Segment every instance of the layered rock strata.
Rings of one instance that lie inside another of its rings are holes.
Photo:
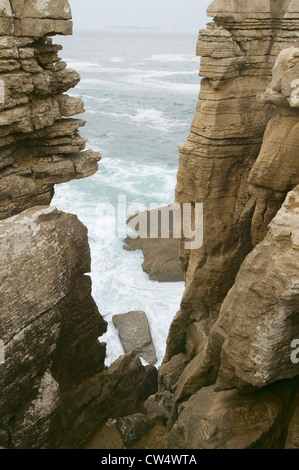
[[[286,196],[287,192],[299,182],[299,166],[298,159],[299,145],[298,141],[299,119],[299,48],[291,47],[281,51],[274,66],[272,80],[266,91],[259,99],[262,103],[275,105],[278,111],[278,116],[269,122],[264,136],[262,148],[258,158],[253,167],[249,176],[249,185],[250,191],[257,201],[252,222],[252,237],[254,244],[262,240],[267,232],[269,224]]]
[[[188,328],[191,323],[208,319],[210,327],[218,316],[222,301],[230,288],[245,257],[252,249],[251,226],[252,217],[256,207],[256,195],[250,192],[247,180],[260,151],[263,136],[269,119],[277,115],[276,107],[258,100],[258,95],[264,93],[270,80],[275,60],[282,49],[298,44],[298,28],[299,24],[298,9],[293,1],[281,2],[266,0],[261,2],[229,1],[215,0],[208,9],[208,15],[216,19],[200,32],[197,47],[197,54],[202,56],[199,74],[203,77],[196,110],[187,142],[181,147],[176,192],[176,203],[204,203],[204,242],[202,248],[195,250],[186,250],[182,238],[181,257],[185,274],[186,287],[180,310],[171,327],[165,361],[169,361],[172,356],[185,351],[185,345],[189,340]],[[272,217],[283,199],[280,192]],[[285,196],[285,187],[282,192]]]
[[[79,74],[73,70],[68,68],[58,55],[62,47],[52,43],[51,35],[72,33],[71,11],[67,0],[56,0],[50,2],[7,0],[0,9],[0,83],[2,90],[0,104],[0,147],[1,151],[0,168],[1,187],[0,192],[0,219],[4,219],[35,205],[46,205],[50,203],[54,192],[53,188],[54,184],[92,175],[97,169],[98,153],[92,151],[82,152],[86,142],[79,134],[78,129],[86,123],[81,119],[69,119],[74,115],[84,111],[82,100],[68,96],[65,92],[76,85],[80,79]]]
[[[296,377],[299,373],[299,366],[291,361],[291,344],[294,339],[299,337],[299,202],[299,186],[289,193],[285,203],[271,223],[268,233],[264,239],[248,256],[242,265],[235,282],[222,305],[220,316],[224,341],[221,352],[219,377],[223,382],[228,383],[242,389],[249,384],[255,387],[262,387],[282,379]],[[215,323],[211,337],[211,345],[215,339],[218,348],[220,343],[214,338],[218,331],[218,322]]]
[[[0,274],[1,286],[0,334],[5,346],[5,362],[0,369],[1,388],[0,427],[1,446],[19,448],[58,447],[62,445],[76,445],[93,431],[93,422],[87,424],[88,408],[94,408],[99,392],[96,387],[100,372],[104,369],[105,345],[98,342],[98,338],[106,331],[106,323],[100,316],[91,295],[91,279],[84,274],[90,271],[90,259],[86,228],[79,222],[76,216],[65,214],[49,206],[29,209],[18,215],[7,219],[0,224],[0,243],[2,259]]]
[[[72,33],[71,11],[67,0],[40,1],[36,0],[1,0],[0,5],[0,220],[0,338],[4,345],[5,362],[0,364],[0,448],[83,448],[97,430],[110,418],[140,411],[144,392],[144,368],[136,355],[130,353],[120,358],[109,369],[105,368],[105,345],[97,340],[106,330],[106,323],[99,313],[91,294],[90,259],[87,230],[75,216],[60,212],[49,205],[54,193],[54,184],[92,175],[97,169],[99,154],[90,150],[83,152],[86,142],[77,131],[86,122],[70,117],[84,111],[82,101],[68,96],[65,92],[77,84],[81,77],[57,56],[61,47],[54,44],[49,36]]]
[[[186,286],[180,309],[170,328],[165,359],[160,371],[160,384],[165,388],[165,377],[170,377],[166,388],[174,393],[174,403],[169,423],[169,446],[175,448],[249,448],[294,447],[297,437],[296,395],[298,388],[298,363],[291,360],[292,341],[299,336],[298,323],[299,304],[298,239],[298,186],[299,180],[298,141],[298,39],[299,17],[298,7],[293,1],[227,2],[216,0],[209,6],[208,15],[216,18],[199,36],[197,51],[202,56],[200,73],[203,77],[197,108],[187,143],[181,148],[176,197],[178,204],[204,202],[204,243],[200,250],[185,250],[182,238],[181,250]],[[180,376],[172,375],[173,365],[180,357],[188,361]]]

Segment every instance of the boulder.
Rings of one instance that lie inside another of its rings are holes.
[[[125,314],[113,315],[113,322],[119,333],[119,336],[125,352],[133,351],[149,363],[154,365],[157,361],[157,358],[153,344],[148,322],[145,312],[139,311],[133,311]]]
[[[126,448],[130,448],[135,444],[150,430],[151,426],[150,420],[148,416],[140,413],[116,419],[116,423],[119,431],[121,435]]]
[[[149,397],[144,404],[144,407],[151,420],[151,423],[157,423],[161,422],[165,427],[169,419],[173,405],[173,401],[174,397],[173,394],[167,391],[159,392]]]
[[[287,418],[286,405],[291,398],[294,388],[291,383],[285,382],[278,385],[272,389],[259,391],[249,394],[243,394],[236,389],[217,393],[213,391],[213,386],[204,388],[191,397],[189,401],[181,406],[179,418],[170,432],[168,440],[168,448],[173,449],[233,449],[272,448],[283,442],[284,431]]]

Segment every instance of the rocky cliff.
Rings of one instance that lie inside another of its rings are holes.
[[[299,182],[298,139],[299,111],[298,89],[299,77],[298,2],[266,0],[255,2],[214,0],[208,9],[208,15],[215,19],[200,33],[196,52],[202,56],[200,73],[203,77],[196,111],[186,144],[180,148],[180,159],[176,192],[176,203],[204,203],[204,244],[199,250],[186,250],[182,239],[181,253],[186,285],[181,307],[170,328],[165,359],[160,371],[160,386],[174,392],[174,403],[170,420],[169,447],[174,448],[243,448],[284,446],[290,418],[292,423],[287,446],[292,447],[298,436],[298,413],[291,416],[296,408],[299,368],[291,359],[291,343],[299,334],[298,207],[298,186]],[[182,371],[173,375],[175,369]]]
[[[56,0],[52,2],[5,0],[0,7],[0,65],[2,96],[0,107],[0,138],[1,158],[0,219],[9,217],[29,207],[49,204],[53,196],[53,184],[91,175],[96,171],[99,154],[91,151],[83,152],[86,141],[79,136],[78,129],[85,124],[82,119],[69,119],[74,115],[84,111],[82,100],[68,96],[65,92],[79,83],[80,77],[75,71],[67,68],[66,64],[57,56],[61,46],[53,44],[50,35],[61,34],[68,34],[72,32],[71,12],[67,0]]]
[[[83,447],[96,430],[112,416],[118,416],[138,410],[143,396],[143,366],[133,353],[122,357],[108,369],[104,366],[105,346],[97,340],[106,330],[106,323],[100,315],[91,295],[90,264],[90,255],[86,229],[75,216],[60,212],[49,205],[54,193],[54,184],[92,175],[97,169],[98,153],[84,150],[85,140],[80,137],[78,130],[86,122],[70,117],[84,111],[82,101],[68,96],[65,92],[78,83],[80,76],[58,57],[60,46],[53,44],[50,36],[72,33],[71,11],[67,0],[55,0],[43,2],[36,0],[1,0],[0,5],[0,220],[0,339],[4,344],[5,362],[0,365],[0,448],[38,448]]]
[[[134,414],[118,423],[120,429],[131,429],[125,437],[134,436],[157,422],[168,423],[170,448],[298,448],[299,436],[298,362],[291,360],[293,339],[299,338],[298,210],[299,204],[298,130],[299,116],[299,73],[298,6],[295,0],[230,1],[214,0],[207,13],[215,19],[198,37],[197,52],[202,56],[200,73],[203,77],[196,111],[187,142],[181,149],[175,203],[204,203],[204,240],[201,249],[187,250],[182,238],[180,253],[186,284],[181,307],[170,329],[165,360],[159,371],[160,393],[148,399],[143,409],[144,369],[135,354],[129,353],[105,369],[105,346],[97,340],[107,327],[91,297],[90,256],[86,229],[75,216],[63,213],[50,206],[55,184],[94,174],[100,156],[92,151],[84,152],[85,142],[77,131],[85,122],[71,117],[83,111],[83,103],[64,93],[79,82],[79,76],[58,57],[59,46],[53,44],[49,36],[72,33],[71,12],[67,1],[3,0],[0,5],[0,172],[0,338],[4,345],[5,360],[0,366],[0,448],[57,448],[85,446],[109,418]],[[148,410],[148,417],[135,413]]]

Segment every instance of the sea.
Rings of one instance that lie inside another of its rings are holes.
[[[97,173],[91,177],[55,186],[53,205],[66,212],[76,214],[88,229],[92,260],[91,273],[93,288],[92,292],[100,312],[108,323],[108,332],[99,339],[107,344],[106,364],[110,365],[124,352],[112,320],[113,315],[136,310],[144,311],[147,315],[158,360],[156,366],[160,365],[165,352],[167,336],[170,324],[179,308],[185,283],[161,283],[149,280],[148,276],[142,269],[143,256],[141,251],[130,252],[123,250],[124,234],[115,221],[120,199],[125,206],[127,218],[143,208],[150,209],[152,204],[165,205],[173,202],[178,164],[178,145],[185,143],[195,110],[200,84],[198,73],[199,59],[195,54],[197,33],[169,32],[150,30],[107,29],[95,32],[76,31],[72,37],[56,37],[54,42],[63,46],[60,56],[81,75],[81,82],[67,94],[84,99],[86,113],[78,117],[86,120],[86,125],[79,133],[88,140],[87,147],[100,152],[102,156]]]

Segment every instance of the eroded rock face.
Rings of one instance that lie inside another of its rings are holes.
[[[178,379],[174,390],[174,404],[168,425],[173,426],[169,436],[169,447],[174,448],[258,448],[284,447],[287,435],[287,447],[296,447],[298,420],[295,397],[298,390],[298,365],[291,361],[291,343],[299,334],[298,213],[299,168],[298,163],[298,55],[298,6],[292,1],[275,1],[252,2],[215,0],[207,12],[215,17],[215,22],[199,34],[198,53],[203,55],[200,72],[205,78],[202,82],[197,109],[187,142],[180,150],[180,164],[175,202],[204,202],[204,244],[200,250],[186,250],[181,245],[181,256],[185,273],[186,287],[180,310],[171,325],[164,362],[160,374],[169,367],[174,358],[185,353],[189,362]]]
[[[40,207],[27,210],[18,215],[0,222],[0,246],[2,257],[0,269],[0,335],[5,345],[5,363],[0,366],[0,410],[1,446],[16,448],[38,448],[80,445],[99,424],[100,416],[94,418],[97,425],[90,421],[87,427],[82,426],[91,411],[88,406],[99,396],[99,387],[92,386],[95,381],[99,382],[99,374],[104,369],[105,345],[98,342],[98,338],[106,331],[106,323],[101,317],[91,295],[91,280],[84,274],[90,272],[90,257],[86,229],[75,216],[62,213],[51,207]],[[82,387],[89,391],[84,396],[86,407],[81,409]]]
[[[105,417],[106,422],[110,417],[115,418],[132,414],[143,411],[144,374],[145,370],[138,356],[135,353],[131,352],[119,357],[101,376],[102,387],[99,400],[101,405],[96,412]]]
[[[294,339],[299,338],[299,247],[299,186],[289,193],[285,203],[271,223],[267,236],[248,256],[241,267],[233,287],[228,294],[223,304],[220,314],[228,318],[226,338],[222,348],[221,356],[220,379],[227,383],[241,388],[249,384],[258,387],[262,387],[281,379],[294,377],[299,374],[298,365],[291,361],[291,344]]]
[[[202,56],[200,73],[203,77],[196,111],[187,142],[180,149],[180,158],[176,194],[176,202],[181,204],[191,202],[204,204],[204,242],[202,248],[195,250],[186,250],[182,239],[181,257],[185,274],[186,287],[180,310],[173,322],[169,334],[165,361],[185,350],[185,344],[190,343],[188,328],[191,323],[207,319],[210,327],[217,318],[222,302],[232,285],[242,262],[252,249],[251,224],[257,198],[251,194],[247,179],[259,154],[265,129],[270,118],[276,116],[278,112],[274,105],[259,101],[258,96],[264,92],[271,78],[272,69],[281,50],[290,46],[298,47],[298,9],[293,1],[279,2],[266,0],[262,2],[231,1],[213,1],[207,13],[216,19],[200,32],[197,47],[197,54]],[[283,199],[280,198],[275,207],[276,213]]]
[[[272,390],[262,390],[251,394],[243,395],[237,390],[223,391],[219,393],[214,392],[212,387],[204,388],[191,397],[189,401],[182,406],[180,416],[170,433],[168,439],[168,448],[173,449],[227,449],[272,448],[283,442],[284,429],[287,422],[287,406],[294,393],[294,385],[287,382],[278,385]]]
[[[49,35],[72,33],[71,11],[67,0],[37,1],[12,0],[4,3],[0,12],[0,176],[1,180],[0,195],[0,220],[9,217],[29,207],[49,204],[54,194],[54,184],[92,175],[97,169],[99,154],[92,151],[83,152],[86,141],[80,137],[78,129],[86,123],[81,119],[69,119],[74,115],[84,111],[82,101],[68,96],[64,93],[79,82],[80,76],[73,70],[67,68],[66,64],[57,56],[61,46],[53,44]]]
[[[299,182],[299,162],[298,158],[299,148],[299,48],[291,47],[281,51],[276,61],[273,71],[272,80],[265,93],[260,98],[262,102],[275,104],[280,115],[270,121],[266,129],[260,154],[252,169],[248,180],[251,193],[256,197],[256,205],[252,223],[252,238],[254,244],[260,242],[267,233],[269,224],[277,212],[286,196],[287,192]]]

